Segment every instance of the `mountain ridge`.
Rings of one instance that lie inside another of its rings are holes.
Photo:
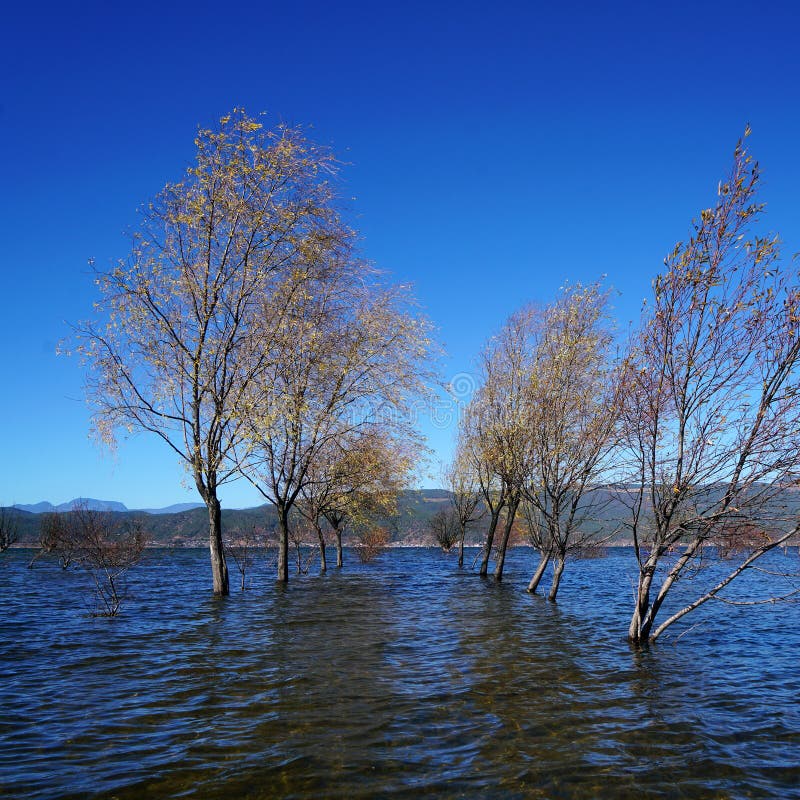
[[[78,497],[64,503],[54,504],[46,500],[31,504],[14,504],[11,508],[35,514],[72,511],[83,505],[90,510],[97,511],[110,511],[122,513],[131,512],[141,512],[151,514],[171,514],[204,507],[203,502],[182,502],[159,508],[140,508],[130,509],[120,501]]]
[[[43,501],[33,504],[14,504],[12,508],[36,514],[58,512],[72,511],[81,506],[97,511],[111,511],[123,513],[129,510],[122,502],[111,500],[101,500],[94,498],[78,497],[64,503],[54,504],[48,501]]]
[[[141,525],[149,542],[154,545],[206,545],[208,536],[208,518],[205,504],[184,504],[193,507],[181,508],[184,503],[166,507],[167,511],[138,509],[112,510],[111,513],[136,522]],[[428,521],[436,511],[449,501],[449,491],[438,489],[412,490],[401,493],[398,504],[398,514],[384,521],[393,542],[419,542],[427,533]],[[273,504],[263,504],[249,509],[222,509],[223,529],[229,536],[255,529],[273,530],[277,524],[277,514]],[[43,503],[10,507],[19,533],[19,546],[36,545],[39,540],[43,513],[58,511],[58,507]],[[94,510],[107,511],[109,505],[118,501],[96,501],[100,506]],[[34,506],[40,510],[31,511]]]

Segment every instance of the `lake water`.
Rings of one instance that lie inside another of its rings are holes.
[[[0,795],[17,798],[458,798],[800,798],[800,606],[786,605],[744,609],[717,604],[647,651],[632,650],[625,640],[634,578],[630,551],[617,549],[607,558],[569,563],[557,606],[523,591],[535,560],[530,549],[513,550],[502,586],[457,569],[455,557],[424,549],[393,549],[369,565],[358,565],[352,553],[344,570],[292,578],[288,588],[277,587],[263,563],[252,575],[251,589],[238,591],[236,567],[231,563],[232,596],[221,600],[211,597],[209,560],[205,551],[154,551],[130,575],[131,596],[116,619],[89,617],[85,577],[42,562],[25,570],[26,551],[8,551],[0,563],[3,620],[0,635]]]

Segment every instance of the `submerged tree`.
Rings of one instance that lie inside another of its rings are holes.
[[[464,442],[465,433],[461,432],[453,460],[445,473],[445,479],[447,487],[450,491],[450,497],[458,524],[458,533],[459,553],[458,566],[462,569],[464,562],[464,548],[467,528],[473,523],[479,520],[485,513],[485,509],[481,502],[481,493],[479,477],[470,462],[468,452],[468,443]]]
[[[358,538],[355,546],[355,550],[360,562],[365,564],[374,560],[388,545],[390,541],[390,537],[388,531],[383,527],[375,525],[365,525],[358,533]]]
[[[4,552],[16,542],[18,538],[18,529],[17,522],[10,511],[5,507],[0,507],[0,552]]]
[[[795,590],[778,588],[767,569],[760,573],[768,584],[767,597],[732,597],[722,592],[743,572],[756,570],[756,561],[800,531],[796,517],[787,517],[780,501],[783,493],[800,480],[800,416],[798,363],[800,358],[800,290],[778,263],[777,238],[754,236],[751,226],[763,208],[755,198],[760,170],[739,141],[730,177],[719,185],[717,205],[702,212],[688,241],[677,245],[654,283],[654,301],[628,362],[626,376],[630,388],[624,416],[626,443],[635,467],[628,492],[629,518],[638,567],[635,605],[628,638],[637,644],[657,639],[670,625],[711,599],[737,603],[770,602]],[[677,581],[709,574],[698,566],[714,563],[713,578],[659,623],[660,613]]]
[[[74,564],[91,577],[98,609],[95,614],[101,616],[116,616],[127,594],[125,578],[127,571],[141,560],[146,542],[141,526],[137,520],[127,519],[113,513],[89,508],[86,504],[79,504],[69,512],[49,512],[42,521],[43,552],[55,555],[64,570]]]
[[[435,541],[441,548],[444,552],[449,553],[453,547],[459,540],[461,530],[459,518],[456,509],[450,505],[434,513],[429,522],[429,527]]]
[[[248,444],[239,461],[240,471],[277,510],[279,527],[278,580],[288,581],[289,515],[304,487],[315,480],[311,470],[326,459],[332,447],[361,431],[383,428],[391,441],[413,440],[416,436],[410,405],[428,392],[427,381],[432,377],[430,325],[416,310],[407,287],[385,285],[377,274],[355,256],[350,241],[341,241],[334,248],[326,241],[304,252],[302,291],[295,297],[285,318],[276,325],[268,307],[260,317],[266,329],[259,339],[270,344],[256,381],[250,384],[242,410]]]
[[[311,462],[302,485],[298,509],[315,529],[320,545],[320,571],[325,572],[327,568],[326,548],[323,526],[326,521],[335,536],[337,567],[343,567],[342,537],[346,526],[362,526],[371,519],[395,513],[397,496],[408,481],[411,470],[419,458],[419,444],[412,438],[398,439],[391,436],[392,430],[382,425],[362,425],[338,438],[332,437]]]
[[[62,569],[67,570],[73,562],[78,546],[78,539],[75,526],[69,524],[70,517],[65,513],[53,511],[42,514],[40,520],[40,526],[39,549],[29,563],[30,568],[41,557],[45,555],[54,555]]]
[[[529,453],[528,466],[523,489],[526,502],[525,515],[532,541],[541,553],[540,561],[528,587],[529,592],[535,592],[549,560],[554,559],[553,578],[548,598],[555,602],[568,553],[584,549],[602,537],[596,514],[608,501],[609,494],[598,489],[597,480],[607,462],[616,435],[620,403],[620,386],[611,356],[612,335],[607,314],[607,293],[596,284],[586,287],[578,285],[565,288],[559,298],[542,313],[538,341],[528,375],[526,413]]]
[[[529,457],[528,396],[527,388],[533,348],[536,338],[537,314],[530,307],[514,313],[506,322],[501,330],[486,346],[481,357],[482,383],[469,404],[465,417],[463,430],[471,452],[470,459],[481,486],[483,499],[491,517],[480,573],[486,575],[498,524],[504,512],[501,537],[496,547],[495,579],[502,580],[506,552],[527,474]]]
[[[109,512],[94,511],[81,506],[72,512],[77,536],[77,562],[92,578],[95,589],[95,596],[100,607],[99,614],[103,616],[116,616],[127,594],[125,578],[127,571],[141,560],[146,542],[144,534],[138,521],[117,518]]]
[[[484,541],[479,574],[486,578],[497,528],[508,499],[508,487],[497,474],[487,453],[482,436],[483,427],[481,423],[479,410],[471,402],[467,407],[461,422],[462,426],[460,434],[463,443],[464,457],[477,481],[480,493],[480,498],[490,519]]]
[[[218,129],[198,131],[196,161],[180,182],[168,184],[152,203],[146,206],[128,258],[97,276],[102,320],[78,327],[79,347],[88,365],[88,398],[95,411],[94,426],[103,442],[113,443],[116,432],[148,431],[161,438],[183,462],[208,509],[210,553],[214,593],[228,594],[229,582],[222,537],[218,488],[237,474],[231,455],[242,436],[241,401],[270,351],[268,344],[253,341],[255,315],[279,319],[299,286],[297,264],[305,261],[304,253],[317,242],[339,237],[341,226],[333,209],[333,194],[328,180],[336,165],[331,153],[308,142],[296,128],[267,129],[239,109],[221,119]]]
[[[265,549],[267,535],[264,530],[254,526],[250,526],[242,530],[233,530],[228,532],[226,544],[226,549],[233,559],[240,576],[240,587],[243,592],[246,588],[246,577],[259,552]]]

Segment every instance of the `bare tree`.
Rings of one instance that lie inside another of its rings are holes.
[[[326,523],[324,515],[323,501],[321,496],[324,492],[324,488],[310,480],[305,486],[306,491],[302,499],[297,502],[295,507],[315,532],[318,540],[320,563],[320,573],[325,573],[327,569],[327,545],[324,527]]]
[[[12,513],[5,507],[0,507],[0,553],[5,551],[18,540],[18,529],[17,522]]]
[[[170,184],[143,210],[141,227],[134,233],[131,256],[97,276],[104,322],[78,325],[79,349],[88,364],[87,394],[95,411],[94,426],[101,440],[112,444],[117,430],[146,431],[160,437],[185,465],[208,509],[210,555],[214,593],[228,594],[229,584],[222,535],[218,488],[237,475],[231,455],[241,440],[244,422],[237,409],[270,348],[263,340],[253,341],[253,317],[268,312],[275,328],[297,285],[297,265],[316,242],[338,234],[340,226],[332,208],[333,194],[327,180],[336,166],[331,153],[308,142],[297,129],[281,127],[268,131],[239,109],[221,119],[218,129],[198,131],[196,161],[180,182]]]
[[[98,613],[104,616],[116,616],[127,593],[125,578],[127,571],[141,560],[145,545],[145,536],[138,521],[116,519],[110,513],[90,510],[84,507],[79,507],[72,512],[77,529],[78,549],[78,563],[92,578],[95,588],[95,595],[101,609]]]
[[[240,576],[240,585],[243,592],[246,588],[246,577],[258,554],[259,550],[263,550],[266,538],[266,532],[254,525],[241,530],[230,531],[227,537],[226,549],[233,559]]]
[[[436,541],[444,552],[449,552],[459,540],[461,529],[460,522],[457,511],[454,507],[448,506],[437,511],[431,518],[429,522],[429,527]]]
[[[145,536],[138,521],[124,518],[109,512],[94,510],[81,503],[70,511],[49,513],[42,522],[43,536],[43,549],[57,557],[63,569],[74,564],[91,576],[98,610],[94,614],[101,616],[116,616],[127,594],[125,577],[128,570],[140,561],[145,547]]]
[[[568,553],[580,551],[596,543],[603,535],[596,515],[607,504],[609,495],[597,486],[598,479],[609,466],[608,458],[615,443],[620,404],[620,385],[611,352],[613,337],[606,309],[608,296],[597,284],[585,287],[579,284],[564,288],[559,298],[542,312],[538,340],[528,372],[526,415],[529,451],[528,468],[523,488],[526,504],[525,516],[531,539],[540,552],[540,561],[528,587],[529,592],[535,592],[549,560],[554,559],[553,577],[548,599],[555,602]]]
[[[307,521],[292,514],[293,520],[288,529],[289,541],[294,548],[295,554],[295,562],[298,575],[307,574],[318,552],[308,541],[311,533],[311,527]]]
[[[39,550],[34,556],[29,564],[31,568],[37,559],[43,555],[54,554],[62,569],[67,569],[72,563],[79,544],[75,525],[69,525],[69,517],[66,513],[48,512],[41,515],[40,528]]]
[[[655,640],[678,620],[711,599],[740,603],[772,602],[797,590],[778,587],[771,571],[756,572],[758,559],[786,542],[800,530],[797,519],[782,510],[781,496],[800,479],[800,416],[798,362],[800,358],[800,291],[778,264],[777,238],[754,235],[752,225],[763,208],[755,199],[760,171],[739,141],[730,177],[719,185],[716,206],[702,211],[687,242],[678,244],[665,261],[665,270],[654,281],[654,299],[628,361],[626,379],[630,390],[624,417],[626,442],[634,467],[626,497],[638,569],[634,608],[628,635],[635,644]],[[710,572],[697,567],[713,563],[712,578],[659,622],[660,614],[676,582],[686,583],[691,576],[698,580]],[[761,575],[767,587],[763,597],[733,597],[724,591],[745,571]]]

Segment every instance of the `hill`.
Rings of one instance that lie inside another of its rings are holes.
[[[208,518],[205,506],[197,504],[180,504],[157,510],[127,510],[123,504],[114,501],[93,501],[88,507],[95,510],[108,511],[115,516],[137,521],[145,532],[149,543],[156,545],[206,545],[208,533]],[[398,514],[394,517],[379,522],[389,530],[392,542],[404,544],[420,544],[427,541],[427,527],[431,516],[449,502],[449,493],[443,490],[416,490],[403,492],[398,501]],[[16,522],[20,545],[35,546],[39,540],[43,514],[49,512],[70,512],[79,499],[57,506],[44,502],[29,506],[14,506],[6,509],[8,516]],[[277,526],[277,516],[273,505],[266,505],[245,509],[223,509],[223,530],[227,533],[248,530],[257,527],[271,531]]]
[[[129,511],[120,503],[113,501],[95,501],[99,510],[109,510],[112,515],[138,521],[151,544],[158,546],[203,546],[207,543],[208,521],[206,508],[197,504],[179,504],[162,509]],[[439,510],[449,506],[450,492],[440,489],[404,491],[399,497],[397,514],[389,518],[377,519],[376,523],[388,529],[391,543],[405,545],[433,544],[429,528],[430,519]],[[223,529],[227,536],[257,528],[271,532],[277,527],[277,516],[273,505],[266,505],[245,509],[223,509]],[[633,487],[618,486],[602,489],[592,512],[594,523],[600,531],[612,533],[627,511],[627,496]],[[16,506],[5,509],[7,516],[16,522],[19,544],[33,546],[38,544],[43,511],[66,508],[76,501],[55,507],[48,503],[39,503],[30,507]],[[787,487],[773,503],[772,514],[785,520],[800,519],[800,487]],[[467,534],[467,543],[480,543],[486,526],[478,523]],[[627,534],[620,530],[615,538],[624,542]]]

